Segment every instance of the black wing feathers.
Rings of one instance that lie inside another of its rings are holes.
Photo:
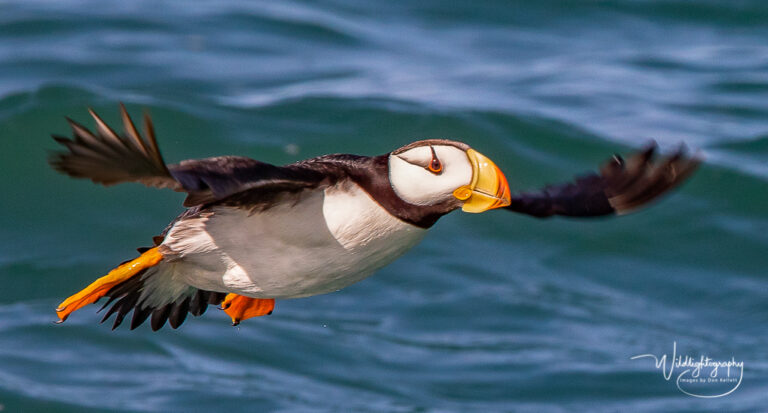
[[[657,147],[653,145],[631,157],[625,162],[618,154],[603,166],[599,174],[594,173],[577,178],[575,182],[545,187],[542,191],[522,193],[512,197],[511,204],[506,209],[542,218],[556,215],[575,217],[589,217],[628,213],[654,200],[682,182],[694,172],[701,163],[701,158],[688,156],[683,147],[671,156],[655,158]]]
[[[360,165],[362,157],[347,155],[328,155],[280,167],[243,157],[229,156],[184,161],[176,165],[166,166],[158,148],[151,121],[144,116],[144,137],[139,133],[125,109],[121,104],[121,115],[124,126],[124,135],[118,135],[94,111],[90,112],[96,123],[96,134],[70,119],[74,139],[53,137],[69,150],[53,154],[49,161],[54,168],[70,176],[87,178],[106,185],[132,181],[155,187],[167,187],[189,193],[183,204],[188,207],[219,204],[244,208],[253,210],[267,208],[279,197],[334,183],[354,170],[348,164]],[[560,216],[585,217],[627,213],[650,202],[685,180],[700,165],[700,159],[686,155],[683,149],[671,156],[654,159],[657,150],[654,145],[624,161],[617,155],[603,167],[600,172],[579,177],[574,182],[547,187],[540,191],[517,194],[506,209],[539,217]]]
[[[614,209],[610,204],[604,191],[604,183],[599,175],[589,175],[578,178],[572,183],[548,186],[537,192],[528,192],[512,196],[510,205],[506,209],[541,218],[557,215],[570,216],[599,216],[613,213]]]
[[[286,193],[295,193],[305,189],[314,188],[328,181],[323,169],[331,169],[317,162],[303,162],[281,167],[240,156],[226,156],[184,161],[175,165],[166,165],[160,153],[150,118],[145,115],[143,136],[138,131],[123,105],[120,105],[120,113],[125,131],[121,136],[113,130],[93,111],[89,111],[96,124],[96,133],[92,132],[75,121],[68,119],[73,132],[73,139],[55,136],[55,140],[68,149],[53,154],[48,161],[56,170],[73,177],[90,179],[98,184],[111,185],[126,182],[137,182],[150,186],[172,189],[189,193],[183,204],[188,207],[210,205],[221,202],[226,205],[256,208],[267,206],[277,197]]]
[[[93,111],[89,110],[97,125],[95,134],[73,120],[67,118],[73,132],[73,139],[57,136],[53,136],[57,142],[67,147],[68,151],[55,153],[48,160],[56,170],[73,177],[85,178],[104,185],[112,185],[124,182],[139,182],[149,186],[164,188],[181,189],[177,181],[171,176],[160,153],[149,117],[144,116],[144,138],[140,135],[123,105],[120,109],[125,131],[124,135],[117,134]]]
[[[292,165],[280,167],[244,157],[230,156],[185,161],[170,167],[171,173],[188,193],[184,206],[204,205],[226,200],[234,195],[247,193],[247,197],[239,196],[243,203],[247,202],[256,204],[270,201],[275,194],[286,192],[296,192],[304,189],[316,187],[326,178],[322,173],[306,168],[300,168]]]

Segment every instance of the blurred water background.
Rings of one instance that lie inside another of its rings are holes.
[[[555,412],[764,411],[768,408],[768,43],[768,3],[762,0],[679,0],[416,2],[354,1],[208,2],[0,0],[0,411],[157,411]],[[104,188],[55,174],[46,164],[47,151],[55,148],[49,133],[69,134],[64,115],[90,125],[86,110],[90,106],[115,123],[120,100],[137,116],[144,110],[151,113],[167,161],[232,153],[280,164],[332,152],[380,154],[420,138],[450,138],[465,141],[497,162],[515,189],[531,189],[593,169],[614,152],[626,152],[654,138],[667,151],[683,142],[704,152],[708,162],[683,189],[641,213],[611,220],[536,220],[499,211],[478,215],[455,213],[443,218],[420,246],[371,278],[335,294],[278,302],[274,315],[231,327],[226,315],[215,309],[175,330],[110,330],[90,306],[61,326],[53,326],[55,305],[147,244],[181,208],[182,195],[133,185]],[[725,398],[701,399],[684,395],[647,360],[629,360],[632,355],[670,353],[676,341],[679,353],[745,361],[743,385]]]

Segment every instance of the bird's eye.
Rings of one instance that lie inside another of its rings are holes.
[[[431,172],[436,174],[440,174],[441,173],[443,168],[442,164],[438,158],[437,157],[434,148],[430,147],[430,148],[432,152],[432,159],[427,167],[427,169]]]

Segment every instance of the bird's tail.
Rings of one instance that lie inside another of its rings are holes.
[[[65,321],[71,313],[89,304],[94,303],[105,296],[117,286],[122,284],[131,278],[142,273],[147,269],[155,266],[162,261],[163,257],[156,246],[144,252],[137,258],[133,260],[125,262],[109,272],[108,274],[98,279],[79,292],[69,297],[60,304],[56,310],[57,315],[60,323]]]
[[[174,330],[183,323],[188,313],[198,317],[204,313],[209,305],[220,305],[231,318],[234,326],[248,318],[271,314],[274,307],[274,299],[259,299],[221,292],[207,291],[196,288],[176,279],[173,274],[174,266],[163,261],[164,257],[157,247],[147,249],[137,258],[122,264],[81,291],[67,298],[56,310],[60,323],[65,321],[71,313],[104,297],[109,298],[99,311],[114,303],[103,317],[102,322],[106,321],[111,315],[116,314],[112,329],[117,328],[129,312],[133,311],[130,328],[134,329],[143,323],[151,316],[151,327],[155,332],[168,322]]]

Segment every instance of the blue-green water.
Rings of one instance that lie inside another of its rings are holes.
[[[410,5],[368,1],[278,2],[0,1],[0,411],[348,411],[373,412],[766,411],[768,403],[768,7],[764,1],[659,1],[419,2]],[[461,139],[492,158],[506,173],[514,189],[529,189],[589,170],[616,151],[626,151],[654,138],[666,149],[683,141],[703,151],[708,161],[683,189],[641,213],[621,218],[589,221],[539,220],[498,211],[477,215],[455,213],[441,220],[419,247],[366,281],[331,295],[277,302],[275,314],[231,327],[225,314],[214,310],[176,330],[110,330],[90,306],[56,327],[53,309],[62,299],[131,256],[179,212],[182,195],[130,185],[106,188],[56,175],[46,164],[46,152],[54,148],[50,133],[68,134],[64,115],[89,124],[85,107],[92,106],[114,123],[121,100],[136,114],[145,109],[154,116],[161,147],[168,161],[233,153],[279,164],[331,152],[380,154],[419,138]],[[702,400],[682,394],[648,359],[630,360],[633,355],[671,353],[674,341],[680,353],[744,361],[743,383],[730,396]]]

